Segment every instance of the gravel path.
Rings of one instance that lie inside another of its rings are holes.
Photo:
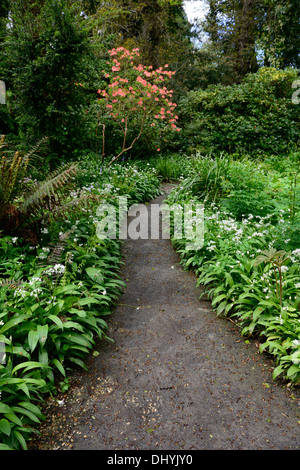
[[[124,243],[125,264],[122,275],[127,284],[127,288],[110,319],[108,334],[115,342],[102,341],[97,348],[99,356],[91,355],[87,363],[89,371],[74,374],[71,388],[66,396],[55,398],[64,402],[49,400],[46,407],[47,422],[41,426],[42,437],[28,448],[47,450],[61,449],[88,450],[275,450],[300,450],[300,399],[299,390],[290,390],[278,382],[272,382],[272,360],[259,354],[255,340],[246,345],[237,326],[225,319],[217,318],[209,302],[200,299],[194,273],[183,271],[179,264],[179,256],[174,251],[169,240],[129,240]],[[162,203],[162,195],[151,203]]]

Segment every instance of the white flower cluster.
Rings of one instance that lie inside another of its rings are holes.
[[[41,249],[43,250],[42,251],[38,256],[39,259],[46,259],[48,256],[48,254],[50,250],[50,248],[45,247]]]
[[[65,266],[61,264],[56,264],[52,266],[49,266],[45,271],[45,273],[51,275],[56,274],[60,275],[64,273],[65,271]]]

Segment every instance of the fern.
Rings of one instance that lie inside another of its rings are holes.
[[[58,169],[51,173],[47,179],[37,185],[38,186],[25,200],[19,207],[20,212],[24,214],[36,214],[41,209],[45,208],[45,204],[50,211],[59,201],[58,197],[61,190],[65,189],[67,185],[76,174],[77,172],[77,164],[72,164]]]
[[[12,203],[17,192],[17,182],[25,176],[31,159],[36,158],[36,153],[41,146],[47,139],[45,138],[39,141],[28,153],[22,156],[20,151],[13,152],[7,149],[7,145],[5,142],[5,136],[2,136],[0,142],[0,158],[1,156],[0,165],[0,218],[5,215],[7,209],[7,205]],[[12,157],[9,155],[13,153]]]

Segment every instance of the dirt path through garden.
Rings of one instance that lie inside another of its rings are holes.
[[[227,320],[216,317],[209,302],[200,299],[195,275],[182,269],[169,240],[129,240],[124,243],[124,266],[122,272],[127,287],[109,321],[109,335],[115,342],[102,341],[97,349],[99,356],[91,355],[88,361],[88,372],[75,374],[69,394],[49,401],[46,411],[48,420],[41,428],[41,439],[32,443],[31,448],[48,450],[61,449],[88,450],[219,450],[300,449],[300,426],[299,391],[290,391],[279,383],[272,382],[272,363],[269,358],[260,355],[254,341],[246,344],[237,326]],[[151,202],[161,204],[164,195]]]

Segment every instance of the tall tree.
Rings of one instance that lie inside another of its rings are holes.
[[[258,68],[258,64],[256,54],[256,31],[257,27],[256,18],[257,4],[258,0],[208,0],[209,6],[204,25],[205,32],[208,33],[212,45],[218,49],[221,56],[225,57],[226,61],[230,63],[236,80],[240,79],[248,73],[255,72]]]
[[[156,68],[170,62],[177,60],[178,56],[184,54],[189,44],[190,27],[184,9],[182,0],[111,0],[108,2],[101,2],[95,14],[98,24],[98,30],[105,34],[114,33],[116,37],[116,45],[121,45],[128,48],[139,48],[143,59],[143,62]]]
[[[258,45],[262,52],[264,59],[264,65],[268,66],[270,65],[280,68],[284,68],[290,66],[300,68],[300,4],[299,0],[260,0],[258,20]]]
[[[66,0],[47,0],[39,3],[29,1],[12,0],[11,16],[12,26],[3,48],[7,67],[7,75],[8,83],[13,92],[12,107],[22,136],[35,141],[46,135],[50,138],[51,153],[60,159],[63,154],[66,158],[72,148],[78,146],[78,137],[82,135],[83,123],[83,112],[82,107],[85,102],[80,86],[75,85],[81,80],[90,58],[90,49],[89,38],[78,17],[69,9],[69,5]]]

